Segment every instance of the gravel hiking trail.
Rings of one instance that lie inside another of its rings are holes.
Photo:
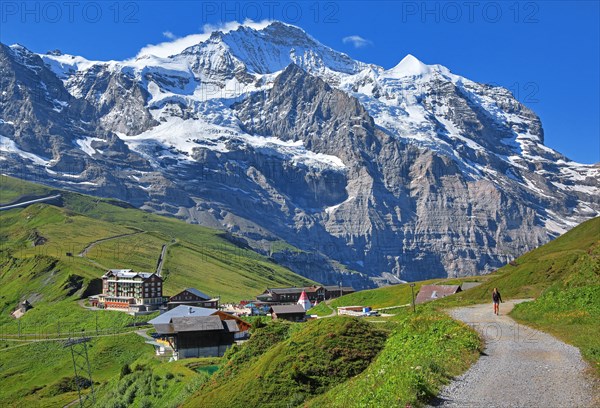
[[[466,323],[478,331],[485,341],[486,347],[481,357],[470,369],[443,388],[439,396],[429,403],[435,407],[498,407],[541,407],[547,408],[578,407],[595,407],[598,402],[598,382],[591,377],[589,364],[582,360],[579,350],[558,340],[550,335],[517,323],[507,315],[519,300],[514,300],[500,304],[500,316],[493,315],[492,304],[479,305],[459,308],[450,311],[451,316]]]

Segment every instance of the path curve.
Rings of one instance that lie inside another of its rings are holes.
[[[146,232],[144,231],[138,231],[131,233],[127,233],[109,237],[96,240],[88,244],[83,250],[83,251],[78,254],[79,257],[86,257],[87,253],[96,245],[103,242],[120,238],[136,235],[141,234]]]
[[[506,315],[518,301],[508,301],[502,304],[499,317],[493,314],[491,304],[480,305],[458,308],[450,311],[451,316],[470,325],[480,333],[486,342],[484,354],[480,358],[468,371],[444,388],[440,394],[430,405],[438,407],[592,407],[597,385],[586,371],[590,368],[588,364],[582,360],[579,350],[558,340],[550,335],[516,323],[513,319]]]

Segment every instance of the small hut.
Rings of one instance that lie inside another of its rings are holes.
[[[297,304],[302,306],[305,311],[309,310],[312,306],[312,305],[305,291],[302,291],[302,292],[297,303]]]

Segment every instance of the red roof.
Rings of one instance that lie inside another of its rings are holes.
[[[302,291],[301,295],[300,296],[299,300],[302,301],[308,300],[308,297],[305,291]]]

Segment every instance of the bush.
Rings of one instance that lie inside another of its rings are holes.
[[[49,395],[54,396],[59,395],[64,393],[77,391],[78,385],[83,388],[88,388],[91,386],[91,382],[89,380],[82,377],[64,377],[49,388],[48,393]]]
[[[152,408],[153,406],[151,401],[147,398],[144,398],[140,400],[139,408]]]
[[[255,321],[253,325],[253,329],[256,329],[261,328],[266,326],[266,325],[263,320],[262,317],[258,317]]]
[[[122,378],[132,373],[132,371],[129,365],[127,364],[126,364],[122,366],[120,374],[120,378]]]

